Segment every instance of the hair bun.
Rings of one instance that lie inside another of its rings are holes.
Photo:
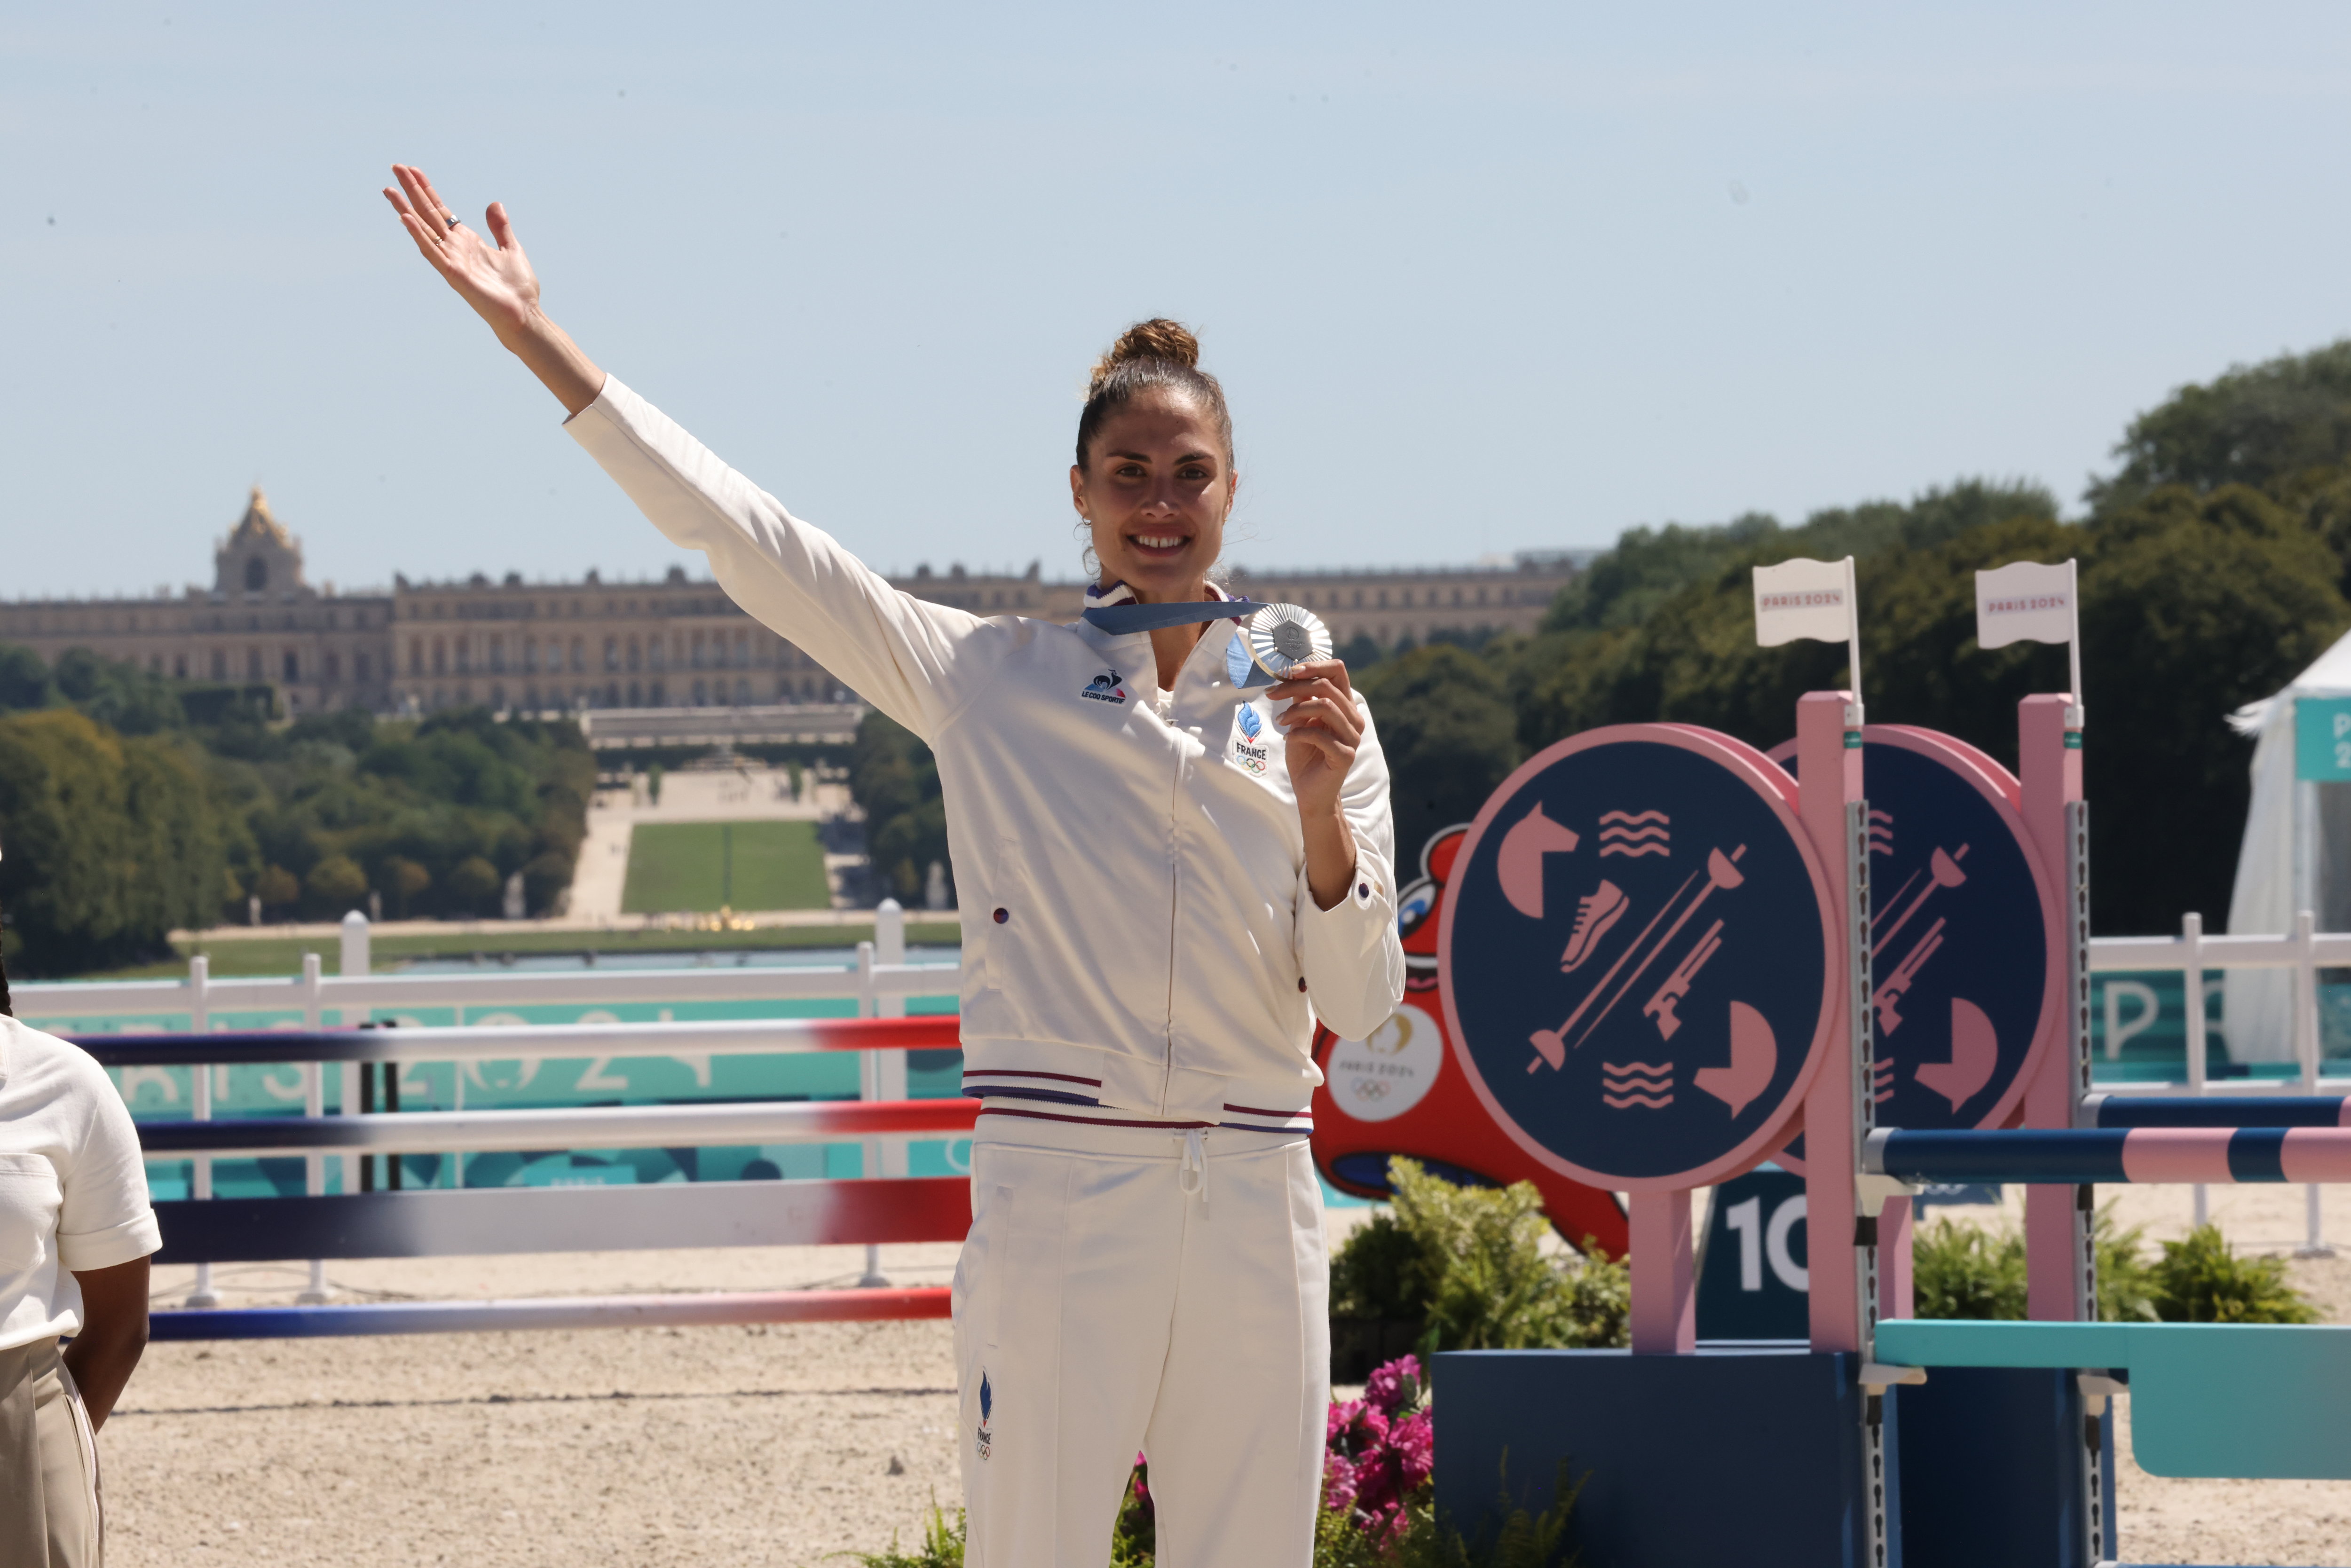
[[[1100,391],[1106,378],[1118,365],[1141,361],[1158,361],[1186,369],[1197,368],[1200,349],[1196,337],[1180,322],[1160,317],[1136,323],[1123,331],[1093,367],[1090,376],[1089,395]]]

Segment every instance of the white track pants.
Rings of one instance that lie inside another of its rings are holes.
[[[1320,1490],[1328,1394],[1327,1268],[1319,1187],[1305,1140],[1226,1130],[1183,1135],[988,1114],[973,1146],[975,1218],[955,1277],[954,1313],[970,1568],[1102,1568],[1123,1490],[1138,1449],[1148,1453],[1160,1568],[1307,1568]]]

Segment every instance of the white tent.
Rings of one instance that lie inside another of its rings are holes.
[[[2325,929],[2325,912],[2351,890],[2323,886],[2325,858],[2319,831],[2324,816],[2304,795],[2329,786],[2299,785],[2296,775],[2296,698],[2351,696],[2351,634],[2345,635],[2282,692],[2239,710],[2231,721],[2240,733],[2259,736],[2252,766],[2252,788],[2227,921],[2231,935],[2291,935],[2298,908],[2313,908]],[[2232,1061],[2292,1061],[2292,974],[2284,970],[2232,969],[2226,972],[2224,997],[2225,1039]]]

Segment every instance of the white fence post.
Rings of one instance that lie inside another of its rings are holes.
[[[2203,927],[2200,913],[2189,912],[2182,915],[2182,940],[2185,946],[2184,995],[2188,1084],[2189,1094],[2199,1098],[2205,1094],[2207,1035],[2202,974]],[[2193,1186],[2193,1224],[2199,1228],[2209,1221],[2209,1197],[2207,1186],[2199,1183]]]
[[[875,943],[877,966],[903,967],[906,960],[905,917],[904,909],[895,899],[884,899],[876,911]],[[899,1102],[908,1097],[908,1055],[903,1049],[870,1052],[875,1062],[876,1099]],[[909,1140],[903,1136],[882,1140],[880,1175],[901,1178],[909,1175]],[[904,1018],[907,1014],[904,996],[893,994],[877,998],[877,1017]]]
[[[2321,1064],[2315,951],[2315,923],[2314,911],[2304,909],[2297,911],[2295,928],[2294,1041],[2304,1093],[2316,1093]],[[2306,1257],[2333,1257],[2333,1251],[2324,1240],[2321,1186],[2311,1183],[2305,1192],[2306,1221],[2305,1243],[2295,1255]]]
[[[862,1019],[877,1017],[879,998],[875,979],[876,945],[871,940],[857,945],[858,1016]],[[881,1052],[868,1051],[860,1052],[860,1100],[871,1102],[881,1098]],[[883,1288],[890,1282],[881,1271],[879,1244],[866,1243],[863,1272],[858,1282],[859,1288]],[[881,1139],[863,1139],[861,1151],[861,1175],[870,1177],[881,1175]]]
[[[368,916],[354,909],[347,914],[341,924],[339,976],[345,978],[365,977],[371,970],[371,926]],[[356,1061],[340,1064],[339,1110],[342,1115],[355,1114],[360,1103],[360,1075],[363,1067]],[[361,1156],[348,1154],[341,1156],[341,1191],[347,1195],[358,1192],[358,1162]],[[352,1019],[350,1008],[340,1009],[337,1023],[346,1028],[366,1019]]]
[[[318,953],[306,952],[303,956],[302,988],[304,1027],[313,1032],[323,1028],[322,960]],[[324,1115],[324,1069],[319,1061],[301,1062],[306,1117],[317,1118]],[[308,1286],[297,1294],[298,1304],[314,1305],[326,1303],[329,1299],[326,1285],[326,1265],[324,1260],[309,1260]],[[325,1195],[326,1155],[319,1151],[305,1155],[306,1193],[313,1197]]]
[[[191,959],[189,978],[191,1032],[210,1033],[209,958],[200,954]],[[200,1062],[191,1067],[193,1120],[212,1120],[212,1067]],[[199,1310],[219,1307],[219,1298],[214,1287],[210,1262],[198,1262],[192,1290],[183,1305]],[[191,1197],[196,1200],[209,1200],[212,1196],[211,1156],[200,1154],[193,1157]]]

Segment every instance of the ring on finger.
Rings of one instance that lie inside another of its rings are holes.
[[[454,228],[459,225],[460,220],[454,213],[444,210],[442,214],[447,228]]]

